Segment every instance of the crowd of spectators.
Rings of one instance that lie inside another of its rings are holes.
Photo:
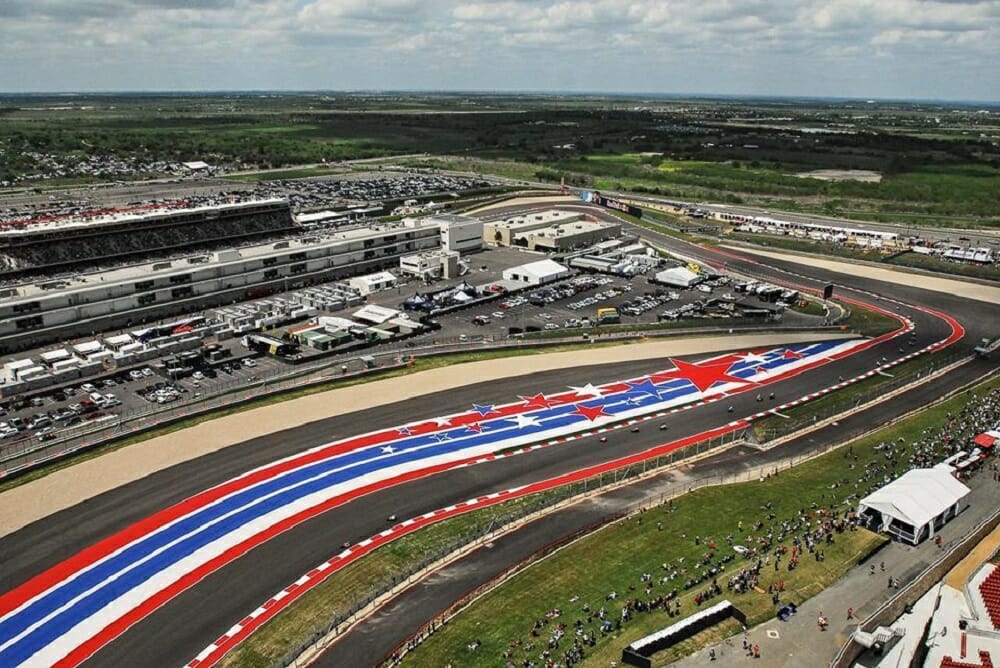
[[[825,560],[825,547],[835,543],[839,534],[858,530],[863,520],[856,513],[857,500],[910,469],[931,466],[963,449],[970,450],[971,438],[1000,424],[1000,389],[971,398],[957,414],[948,414],[940,427],[925,429],[916,441],[883,442],[877,446],[870,460],[863,463],[851,447],[844,450],[845,477],[821,495],[821,502],[802,507],[788,517],[777,517],[772,503],[765,503],[747,527],[741,519],[734,524],[732,532],[723,537],[680,535],[704,553],[694,564],[682,557],[660,564],[658,577],[647,571],[633,574],[627,592],[609,591],[601,602],[584,601],[578,596],[570,597],[567,611],[555,606],[532,623],[525,636],[511,640],[501,654],[500,663],[508,668],[568,668],[580,663],[599,638],[620,630],[639,614],[662,613],[669,619],[689,614],[725,592],[736,594],[752,591],[769,596],[776,609],[783,604],[784,578],[798,567],[802,559]],[[670,502],[621,522],[621,530],[627,531],[654,515],[659,536],[675,506]],[[469,645],[469,651],[479,651],[480,641]]]
[[[902,438],[895,441],[885,441],[876,445],[874,456],[863,463],[850,447],[844,454],[852,475],[835,484],[836,488],[855,489],[846,499],[856,500],[864,497],[911,469],[930,467],[962,451],[969,453],[976,447],[972,440],[977,435],[1000,425],[1000,390],[972,398],[957,414],[948,413],[943,424],[936,428],[925,428],[918,438],[910,442]],[[968,477],[981,468],[981,460],[958,473],[960,477]]]

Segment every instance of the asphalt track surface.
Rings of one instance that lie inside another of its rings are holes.
[[[590,437],[421,479],[364,497],[291,529],[216,572],[164,605],[94,655],[87,665],[183,665],[272,594],[335,553],[345,541],[357,541],[383,530],[386,516],[413,517],[471,497],[546,478],[646,449],[664,440],[657,430],[645,429],[638,433],[616,433],[605,445]],[[253,440],[160,472],[35,523],[1,540],[0,590],[8,590],[88,546],[165,507],[256,466],[350,434],[468,408],[470,401],[502,403],[523,395],[564,390],[567,386],[636,376],[670,367],[666,360],[576,368],[505,380],[414,398],[401,403],[307,424],[293,430]],[[829,282],[848,284],[912,303],[927,305],[957,317],[969,331],[957,346],[968,350],[980,337],[997,334],[991,328],[1000,318],[997,307],[909,287],[886,284],[810,269],[816,287]],[[890,341],[843,360],[769,386],[781,403],[873,367],[877,358],[899,356],[899,341]],[[755,413],[760,407],[751,392],[684,412],[683,419],[671,422],[671,439],[701,432],[737,417]],[[941,319],[901,306],[899,312],[915,321],[919,347],[948,336],[950,329]],[[955,375],[891,403],[892,412],[924,402],[958,380],[986,370],[966,365]],[[764,266],[713,257],[740,271],[765,278],[806,283],[803,279],[776,273]],[[795,446],[805,451],[832,439],[821,432],[781,449],[783,457]],[[339,654],[351,646],[347,643],[335,645],[328,658],[340,665],[364,665]],[[889,414],[882,407],[857,419],[880,423]],[[571,513],[546,532],[550,540],[562,523],[573,532]],[[435,612],[428,603],[410,621],[430,618]],[[704,259],[709,251],[685,246],[680,250]],[[803,267],[788,262],[788,270],[802,273]],[[675,240],[666,236],[662,245],[675,245]],[[531,536],[525,535],[523,547],[527,549]],[[784,262],[766,261],[781,268]],[[847,430],[850,419],[839,423]]]

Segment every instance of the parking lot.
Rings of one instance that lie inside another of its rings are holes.
[[[575,335],[602,324],[647,325],[666,320],[697,320],[706,326],[723,323],[717,319],[738,315],[735,302],[753,302],[757,298],[738,291],[738,284],[725,277],[714,278],[690,289],[679,289],[651,283],[644,275],[631,278],[598,274],[578,274],[550,284],[499,295],[486,302],[434,317],[442,327],[405,342],[407,346],[448,342],[495,340],[541,333]],[[27,397],[15,397],[0,403],[0,448],[6,449],[27,440],[42,441],[58,438],[61,430],[78,429],[87,422],[130,419],[156,408],[169,408],[171,404],[238,389],[258,380],[265,381],[292,369],[286,362],[263,355],[243,362],[235,358],[249,354],[235,339],[224,343],[234,358],[186,369],[182,378],[170,379],[158,360],[142,367],[108,372],[94,379],[81,379],[69,387],[51,388]],[[416,280],[369,296],[368,302],[399,309],[402,301],[415,292],[436,291],[463,283],[484,287],[500,279],[503,269],[534,260],[534,256],[512,249],[494,249],[468,257],[469,270],[464,276],[427,285]],[[783,318],[787,324],[817,324],[822,318],[785,311]],[[303,349],[307,358],[314,352]]]
[[[728,311],[734,318],[739,315],[738,310],[730,306],[739,300],[763,307],[766,303],[736,292],[726,277],[703,283],[696,288],[680,289],[653,284],[644,277],[629,278],[585,274],[549,285],[523,291],[514,296],[500,297],[491,302],[437,317],[442,326],[442,332],[469,339],[492,338],[496,339],[540,332],[565,331],[567,335],[579,330],[605,324],[614,324],[614,317],[601,322],[599,313],[606,309],[615,309],[619,324],[647,325],[665,321],[698,320],[706,325],[724,322]],[[820,317],[806,316],[787,310],[782,315],[783,322],[790,325],[818,324]]]
[[[172,380],[159,374],[153,365],[117,372],[58,388],[27,398],[13,398],[0,405],[0,446],[14,444],[24,439],[51,440],[58,437],[60,431],[75,428],[87,422],[114,420],[119,417],[148,410],[153,407],[241,386],[287,369],[287,365],[275,359],[246,357],[199,370],[187,378]]]

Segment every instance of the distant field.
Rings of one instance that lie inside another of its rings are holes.
[[[163,161],[201,160],[237,171],[298,167],[322,162],[412,154],[447,157],[442,163],[523,180],[565,181],[574,186],[653,193],[691,201],[716,201],[909,224],[972,227],[1000,226],[1000,150],[990,138],[1000,132],[992,119],[970,108],[949,109],[947,127],[940,125],[941,107],[898,103],[875,105],[859,119],[855,109],[838,103],[687,100],[605,96],[430,94],[232,94],[224,95],[184,95],[0,96],[0,182],[14,182],[32,174],[87,179],[92,172],[76,173],[82,160],[92,160],[122,171],[106,179],[125,180]],[[880,183],[801,178],[802,172],[846,173],[861,169],[883,175]],[[852,132],[822,133],[823,127],[853,128]],[[776,125],[763,120],[777,116],[787,119]],[[130,161],[133,166],[114,166],[114,159]]]

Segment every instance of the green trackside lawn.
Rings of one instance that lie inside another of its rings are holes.
[[[551,502],[556,492],[548,492],[517,499],[449,519],[394,541],[335,573],[265,625],[223,659],[220,665],[224,668],[271,668],[291,651],[309,640],[319,630],[325,629],[332,619],[347,612],[356,603],[362,601],[375,590],[396,579],[404,580],[409,570],[420,563],[428,556],[450,549],[465,539],[470,540],[495,521],[500,524],[527,511]]]
[[[769,416],[753,422],[754,431],[760,443],[768,440],[772,433],[779,429],[782,434],[806,427],[814,417],[824,419],[832,414],[845,411],[853,407],[856,401],[873,397],[878,394],[879,388],[887,388],[901,378],[921,372],[940,360],[941,354],[933,353],[926,353],[890,369],[891,377],[877,374],[846,387],[799,405],[781,411],[782,416]],[[796,398],[794,397],[782,398],[782,402]]]
[[[833,486],[852,474],[843,453],[838,449],[765,480],[696,490],[675,501],[673,513],[661,506],[593,533],[544,560],[482,598],[411,652],[403,662],[416,666],[503,666],[502,654],[513,640],[522,642],[511,657],[517,666],[526,655],[523,645],[534,640],[533,658],[537,661],[556,623],[568,624],[567,638],[572,638],[574,620],[587,617],[582,608],[587,602],[594,612],[604,604],[612,620],[618,618],[624,597],[643,596],[640,574],[651,573],[655,581],[665,573],[660,564],[684,558],[685,565],[694,563],[708,551],[704,541],[696,546],[693,536],[714,536],[718,543],[717,557],[729,552],[722,538],[730,533],[739,540],[738,521],[748,530],[764,514],[759,508],[769,502],[778,520],[793,518],[800,509],[810,509],[812,503],[842,510],[852,505],[841,501],[858,492],[853,485]],[[763,569],[760,582],[764,589],[778,577],[785,581],[783,600],[800,604],[840,578],[846,571],[887,541],[884,537],[863,530],[836,534],[835,543],[824,547],[826,560],[818,563],[806,552],[795,571]],[[877,455],[874,445],[903,437],[913,443],[923,429],[941,424],[947,411],[958,411],[969,399],[963,394],[905,421],[851,444],[859,470]],[[624,645],[675,622],[659,610],[651,613],[637,613],[620,631],[598,638],[596,647],[587,649],[585,665],[604,667],[619,659]],[[729,576],[745,562],[736,558],[718,579],[724,593],[710,602],[728,598],[746,613],[752,626],[775,614],[767,594],[734,595],[724,589]],[[544,625],[538,638],[528,636],[533,623],[557,607],[562,615]],[[698,586],[682,594],[682,616],[696,611],[692,596],[706,585]],[[974,390],[978,395],[1000,386],[996,378]],[[678,580],[654,587],[653,596],[669,592]],[[705,644],[722,637],[722,630],[704,635]],[[667,652],[657,658],[658,665],[676,657]],[[478,639],[483,644],[473,652],[467,645]],[[606,602],[607,594],[615,590],[620,598]],[[689,653],[696,647],[688,645],[675,651]],[[663,531],[658,530],[657,521],[663,521]]]

